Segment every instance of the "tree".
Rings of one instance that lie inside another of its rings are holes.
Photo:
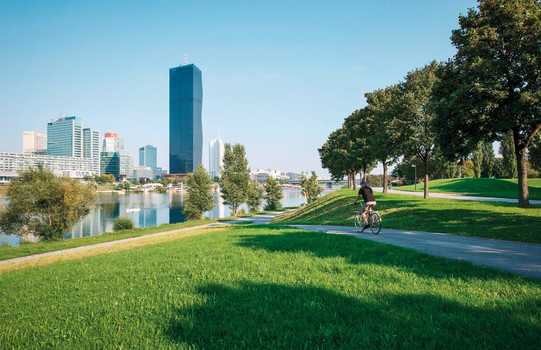
[[[502,164],[506,178],[517,178],[517,167],[515,153],[515,148],[513,139],[513,135],[512,131],[505,132],[500,142],[499,151],[503,158]]]
[[[528,157],[530,163],[533,169],[539,172],[541,172],[541,138],[539,138],[539,139],[532,143],[529,148]]]
[[[226,142],[225,147],[223,161],[223,168],[220,169],[221,177],[219,182],[221,189],[221,195],[226,205],[230,206],[234,216],[236,216],[239,206],[246,201],[249,181],[250,181],[250,171],[248,167],[248,161],[246,158],[244,145],[236,144],[233,146]]]
[[[19,178],[12,181],[7,191],[9,202],[5,208],[0,212],[0,230],[7,233],[20,235],[35,234],[46,240],[58,240],[62,238],[63,234],[69,232],[78,221],[89,213],[96,196],[94,186],[90,184],[82,184],[79,180],[57,176],[40,166],[20,173]]]
[[[396,161],[400,155],[400,149],[399,145],[402,129],[397,121],[396,105],[398,98],[399,91],[398,86],[394,85],[386,88],[377,90],[371,93],[365,93],[368,105],[366,108],[370,116],[363,121],[364,132],[367,136],[369,148],[371,156],[382,164],[383,168],[383,193],[387,193],[388,179],[387,170],[388,166]]]
[[[399,85],[401,92],[401,97],[399,111],[399,118],[402,125],[398,125],[397,128],[402,130],[401,145],[404,149],[405,157],[417,156],[423,163],[425,177],[424,194],[425,199],[429,197],[429,177],[428,164],[433,157],[436,151],[436,134],[432,124],[436,114],[429,104],[431,96],[432,89],[438,78],[436,73],[440,66],[436,61],[432,61],[431,63],[420,69],[415,69],[407,74],[404,81]]]
[[[482,167],[483,158],[482,143],[479,143],[477,147],[472,151],[471,158],[473,165],[474,175],[477,179],[481,177]]]
[[[517,166],[519,207],[529,208],[529,196],[527,183],[526,152],[528,146],[541,128],[541,78],[541,52],[539,45],[541,34],[541,8],[538,0],[480,0],[478,10],[470,9],[467,15],[459,17],[460,29],[454,30],[451,37],[452,42],[457,49],[457,53],[441,72],[441,83],[434,90],[434,96],[438,117],[435,126],[440,132],[440,144],[445,147],[445,152],[450,155],[465,155],[481,140],[494,141],[508,131],[512,131]]]
[[[214,196],[211,191],[213,185],[212,181],[204,168],[202,164],[198,164],[195,172],[186,176],[186,184],[188,197],[184,209],[185,216],[189,219],[202,219],[204,212],[209,211],[215,206]]]
[[[265,184],[265,192],[264,197],[267,203],[266,210],[277,210],[281,208],[280,200],[282,199],[283,195],[281,185],[272,177],[268,177],[267,181]]]
[[[312,171],[311,177],[303,177],[300,183],[302,189],[301,190],[302,194],[305,196],[307,203],[311,203],[313,201],[318,198],[322,191],[317,178],[315,171]]]
[[[494,163],[495,159],[494,150],[492,142],[488,142],[484,141],[482,144],[482,158],[483,156],[482,164],[481,177],[488,178],[494,175],[493,168],[494,170]]]
[[[247,200],[246,202],[248,206],[249,211],[251,212],[255,212],[259,211],[262,202],[263,196],[263,190],[259,188],[258,184],[256,181],[250,180],[248,187],[247,194]]]

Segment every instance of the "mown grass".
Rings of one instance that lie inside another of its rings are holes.
[[[476,196],[487,197],[512,198],[518,199],[518,179],[500,179],[478,178],[463,178],[461,179],[453,179],[431,180],[429,183],[429,192],[440,193],[452,193]],[[528,179],[529,198],[535,200],[541,200],[541,179]],[[396,190],[424,192],[424,183],[418,183],[415,191],[415,185],[392,187]]]
[[[375,193],[377,204],[375,208],[383,217],[382,228],[403,229],[465,235],[533,243],[541,243],[541,206],[537,205],[530,209],[520,209],[513,203],[472,201],[432,198],[426,199],[416,196],[397,194],[387,194]],[[347,189],[333,192],[296,211],[285,213],[273,219],[272,223],[291,224],[339,225],[349,226],[353,225],[353,211],[360,208],[352,206],[357,193]]]
[[[499,348],[537,349],[541,343],[541,281],[525,278],[463,262],[443,259],[401,248],[344,236],[304,231],[280,226],[212,228],[209,233],[119,252],[8,273],[0,276],[0,342],[3,348],[57,348],[61,349],[116,348],[188,349],[267,348],[274,349],[327,348],[474,349]]]
[[[106,232],[97,236],[92,236],[74,239],[67,239],[59,241],[43,241],[36,243],[28,243],[15,247],[8,246],[4,247],[0,247],[0,261],[15,258],[61,250],[74,248],[113,241],[129,238],[142,236],[155,233],[180,229],[203,225],[217,221],[207,220],[199,221],[195,220],[174,224],[163,224],[159,226],[155,226],[144,228],[136,228],[128,230],[123,230],[112,233]]]

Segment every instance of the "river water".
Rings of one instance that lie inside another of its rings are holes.
[[[88,215],[75,225],[71,233],[65,234],[63,238],[79,238],[89,236],[94,236],[113,231],[113,222],[116,217],[131,217],[136,227],[144,227],[155,226],[167,223],[177,223],[185,221],[183,210],[186,196],[185,192],[171,192],[166,194],[152,193],[147,193],[127,194],[123,195],[115,194],[99,194],[94,206]],[[231,216],[231,211],[229,207],[224,205],[220,194],[215,192],[215,206],[213,210],[205,213],[204,217],[215,219]],[[300,206],[306,202],[304,197],[299,190],[283,190],[282,207],[289,207]],[[5,240],[11,245],[19,245],[19,237],[1,234],[0,239]],[[6,199],[0,199],[0,204],[6,203]],[[322,195],[329,193],[329,190],[324,190]]]

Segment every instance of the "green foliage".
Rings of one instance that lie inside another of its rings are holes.
[[[111,174],[103,174],[105,175],[98,176],[94,175],[93,180],[95,182],[99,185],[105,185],[113,183],[115,180],[114,176]]]
[[[134,227],[134,223],[132,219],[128,217],[116,217],[113,222],[113,229],[115,232],[123,230],[127,230],[135,228]]]
[[[495,158],[493,146],[492,142],[488,142],[484,141],[482,144],[482,156],[481,177],[488,178],[494,176],[494,166]]]
[[[75,223],[88,214],[96,196],[94,186],[90,184],[83,184],[77,179],[57,177],[51,172],[39,166],[20,173],[19,178],[12,181],[7,192],[9,203],[0,213],[0,230],[9,233],[23,235],[29,233],[40,235],[43,240],[56,240],[62,238],[63,233],[69,232]]]
[[[534,142],[530,145],[528,155],[528,159],[533,169],[541,173],[541,136],[539,139]]]
[[[461,165],[461,176],[466,178],[470,178],[475,176],[475,172],[473,160],[467,159],[463,161]]]
[[[246,157],[244,145],[236,144],[232,146],[226,142],[223,161],[223,167],[220,172],[221,174],[220,185],[221,191],[221,195],[224,201],[224,204],[230,206],[234,216],[236,216],[239,206],[246,201],[249,182],[250,180],[250,171],[248,167],[248,161]]]
[[[272,177],[268,177],[267,181],[264,186],[265,190],[264,198],[267,203],[265,210],[277,210],[281,208],[281,204],[280,201],[283,197],[282,188],[280,184]]]
[[[500,146],[499,151],[503,158],[502,164],[504,172],[506,178],[517,178],[517,166],[515,154],[515,148],[513,139],[513,135],[512,131],[507,131],[503,136],[500,142]]]
[[[262,202],[263,196],[263,190],[259,188],[259,186],[257,182],[252,180],[250,180],[249,185],[247,189],[247,198],[246,202],[248,206],[249,211],[252,212],[258,212],[260,208]]]
[[[164,194],[168,192],[168,188],[164,186],[160,186],[156,187],[154,191],[158,193]]]
[[[201,163],[196,168],[196,172],[191,174],[186,177],[186,184],[188,197],[184,209],[184,213],[188,219],[194,219],[201,220],[204,212],[209,211],[215,206],[214,194],[211,192],[213,184],[212,181]]]
[[[478,143],[480,144],[474,149],[472,153],[471,160],[473,164],[474,176],[478,178],[481,177],[482,168],[483,156],[482,143]]]
[[[306,197],[307,203],[310,203],[315,200],[319,197],[322,191],[321,187],[319,185],[316,173],[315,171],[312,171],[312,175],[309,178],[304,176],[300,183],[302,189],[301,190],[302,194]]]
[[[541,127],[541,79],[539,79],[541,63],[541,51],[538,46],[541,35],[541,8],[538,0],[516,0],[512,1],[492,0],[484,0],[479,3],[478,10],[471,10],[465,15],[459,17],[460,29],[454,30],[451,39],[457,50],[455,57],[440,71],[441,83],[436,86],[433,92],[433,106],[438,116],[434,126],[438,131],[440,144],[448,156],[466,156],[482,140],[493,141],[506,132],[512,131],[517,160],[516,164],[519,181],[519,206],[528,207],[527,177],[525,151]]]

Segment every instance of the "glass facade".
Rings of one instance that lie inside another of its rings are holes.
[[[172,174],[184,174],[194,172],[197,165],[202,163],[203,134],[202,133],[202,100],[203,96],[201,72],[194,64],[190,64],[169,69],[170,99],[170,111],[169,122],[170,126],[169,145],[169,172]]]
[[[89,158],[93,160],[95,173],[98,175],[100,174],[100,136],[99,131],[93,130],[86,127],[83,131],[83,158]]]
[[[157,148],[151,145],[145,145],[147,146],[140,147],[139,150],[139,166],[149,167],[153,169],[158,167],[157,166]]]
[[[82,126],[82,122],[80,118],[73,116],[69,117],[61,118],[52,121],[47,124],[47,154],[53,156],[76,157],[82,157],[83,153]]]

